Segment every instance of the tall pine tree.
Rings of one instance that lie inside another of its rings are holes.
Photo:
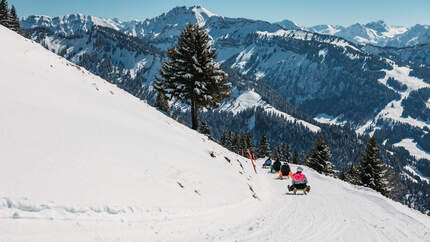
[[[14,5],[12,5],[9,17],[9,28],[14,31],[20,34],[21,34],[21,29],[18,17]]]
[[[197,24],[193,25],[189,24],[179,36],[177,46],[168,50],[167,55],[169,60],[163,63],[160,73],[161,78],[157,77],[153,87],[164,93],[166,97],[170,100],[174,98],[186,104],[190,105],[192,120],[192,128],[198,130],[198,117],[200,108],[210,109],[219,107],[223,99],[230,95],[231,83],[226,83],[227,74],[221,68],[220,64],[214,61],[216,57],[216,53],[215,49],[211,47],[209,37],[206,31],[202,30]]]
[[[265,134],[264,133],[261,137],[257,152],[257,156],[260,158],[266,157],[270,156],[270,151],[271,153],[269,142],[268,144],[267,138]]]
[[[325,173],[323,174],[334,176],[333,166],[331,162],[330,161],[332,153],[331,153],[330,149],[321,136],[316,142],[315,146],[311,150],[309,158],[306,161],[305,165],[309,166],[315,170],[319,173]]]
[[[6,0],[1,0],[0,5],[0,24],[8,28],[9,28],[9,18],[10,20],[9,13],[8,4]]]
[[[379,192],[384,195],[388,195],[387,188],[387,182],[384,177],[385,176],[386,168],[384,164],[381,161],[379,157],[379,151],[376,140],[373,135],[369,140],[367,144],[365,152],[360,156],[359,163],[358,171],[360,179],[361,184],[365,186],[373,189]]]

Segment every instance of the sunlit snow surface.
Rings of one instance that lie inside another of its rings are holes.
[[[277,175],[260,168],[263,160],[257,160],[257,174],[253,171],[250,161],[233,154],[199,134],[165,116],[143,102],[112,85],[46,50],[42,47],[0,26],[0,63],[2,75],[0,82],[0,131],[1,160],[0,179],[0,241],[286,241],[290,240],[309,241],[430,241],[430,221],[429,217],[383,197],[375,192],[320,175],[304,167],[313,190],[308,196],[286,194],[287,180],[276,180]]]

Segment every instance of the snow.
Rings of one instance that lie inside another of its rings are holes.
[[[318,56],[322,57],[320,56],[322,56],[324,60],[327,54],[327,49],[321,49],[320,51],[319,49]]]
[[[336,125],[341,125],[341,126],[346,124],[346,121],[338,121],[343,117],[341,115],[336,117],[322,113],[314,117],[314,120],[318,122],[327,124]]]
[[[257,34],[261,37],[271,38],[276,37],[291,38],[301,40],[314,40],[326,43],[330,43],[343,48],[345,49],[348,47],[356,51],[361,52],[363,52],[357,48],[353,45],[346,41],[340,38],[336,38],[335,40],[325,39],[317,39],[313,38],[315,37],[313,33],[309,33],[304,31],[296,30],[285,30],[281,29],[273,32],[267,31],[256,31]]]
[[[167,117],[148,105],[116,87],[46,50],[42,47],[0,26],[0,64],[3,68],[0,83],[0,145],[2,152],[0,179],[0,241],[68,241],[284,241],[289,238],[306,241],[430,241],[430,221],[429,217],[365,188],[351,185],[338,180],[320,175],[306,167],[304,171],[313,189],[308,196],[286,196],[287,180],[276,180],[276,174],[268,174],[260,167],[264,160],[257,160],[257,174],[253,171],[250,161],[228,151],[205,137]]]
[[[426,159],[430,160],[430,153],[427,152],[419,146],[416,141],[410,138],[407,138],[403,139],[399,142],[393,145],[397,147],[402,147],[409,151],[410,155],[411,155],[418,159]]]
[[[240,52],[236,58],[236,59],[235,63],[230,67],[232,68],[236,68],[243,69],[250,60],[254,52],[254,47],[250,47]],[[245,72],[244,74],[246,74]]]
[[[203,16],[206,15],[206,17],[210,17],[208,18],[215,16],[219,16],[202,7],[198,6],[196,8],[195,6],[192,10],[196,15],[197,19],[204,19]]]
[[[382,35],[386,37],[391,38],[395,37],[397,35],[404,34],[408,29],[409,28],[398,26],[389,26],[389,27],[387,31],[382,33]]]
[[[240,93],[236,88],[233,92],[232,96],[235,97],[234,101],[229,103],[224,103],[219,109],[219,110],[231,112],[235,114],[250,108],[263,107],[267,113],[272,113],[280,116],[291,122],[296,122],[302,125],[307,128],[311,131],[316,133],[320,131],[320,127],[317,126],[302,120],[297,119],[286,113],[280,111],[275,108],[267,103],[262,99],[260,95],[253,91],[248,90]]]
[[[259,80],[265,76],[265,73],[263,72],[256,72],[255,75],[256,80]]]
[[[422,79],[409,75],[411,69],[407,66],[398,66],[394,64],[392,70],[382,70],[386,73],[385,77],[378,80],[380,83],[395,91],[401,95],[401,100],[394,100],[387,104],[385,108],[379,112],[377,116],[373,120],[369,120],[366,124],[357,129],[357,133],[363,134],[367,128],[374,129],[378,119],[382,119],[395,121],[403,123],[407,123],[413,126],[421,128],[428,127],[430,128],[430,123],[426,122],[410,117],[402,117],[403,109],[401,104],[403,100],[407,98],[411,92],[423,88],[430,87],[430,84],[426,83]],[[393,78],[408,87],[405,91],[397,91],[387,84],[388,78]]]
[[[429,177],[426,177],[418,171],[413,168],[414,167],[408,166],[403,167],[414,175],[420,177],[420,179],[426,181],[428,183],[430,183]],[[411,178],[413,179],[411,180],[415,180],[417,183],[416,179]]]

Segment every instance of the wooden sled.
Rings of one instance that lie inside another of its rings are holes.
[[[303,191],[303,192],[306,196],[308,192],[307,193],[307,188],[303,189],[299,189],[295,188],[293,191],[293,194],[296,195],[297,191]]]

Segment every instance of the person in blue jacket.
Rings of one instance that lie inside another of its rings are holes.
[[[268,168],[272,165],[272,161],[270,160],[270,156],[264,163],[262,167],[264,168]]]

